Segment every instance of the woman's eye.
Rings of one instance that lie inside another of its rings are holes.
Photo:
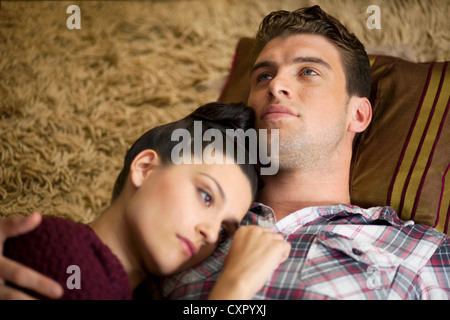
[[[220,228],[219,233],[218,241],[220,242],[226,240],[230,235],[229,231],[228,230],[225,226],[222,225]]]
[[[199,189],[200,195],[203,201],[206,205],[207,206],[209,207],[210,206],[212,202],[212,198],[208,193],[203,190]]]

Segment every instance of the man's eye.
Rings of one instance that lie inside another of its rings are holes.
[[[268,80],[270,80],[273,78],[268,74],[262,74],[257,77],[257,81],[260,82]]]
[[[310,69],[304,69],[301,74],[304,75],[317,75],[317,74],[314,70]]]
[[[212,198],[208,193],[203,190],[199,189],[200,195],[202,199],[205,204],[205,205],[209,207],[210,206],[212,202]]]

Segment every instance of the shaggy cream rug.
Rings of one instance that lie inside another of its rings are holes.
[[[380,9],[380,29],[368,29],[366,22],[371,15],[365,11],[373,1],[341,0],[337,1],[239,0],[193,0],[186,1],[0,1],[0,216],[29,213],[37,209],[43,213],[70,217],[78,221],[89,222],[108,205],[113,184],[118,173],[127,147],[148,128],[180,118],[201,104],[216,100],[230,67],[235,47],[239,38],[253,35],[262,18],[272,10],[285,9],[290,10],[318,3],[326,11],[336,16],[374,52],[390,52],[416,61],[450,60],[449,0],[375,1]],[[76,4],[81,8],[81,29],[68,29],[66,23],[71,14],[66,12],[68,6]]]

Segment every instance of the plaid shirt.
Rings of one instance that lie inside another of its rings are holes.
[[[243,225],[258,225],[271,228],[275,231],[284,234],[292,246],[289,258],[277,268],[261,290],[255,295],[253,299],[450,299],[450,238],[432,228],[409,221],[405,222],[400,220],[391,207],[377,207],[366,209],[354,206],[340,205],[306,208],[293,213],[278,222],[271,208],[257,203],[244,218]],[[213,255],[197,266],[178,275],[162,280],[162,295],[170,299],[206,299],[220,273],[224,258],[231,244],[231,240],[220,245]]]

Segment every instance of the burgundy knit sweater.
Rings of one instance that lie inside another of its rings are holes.
[[[5,242],[4,255],[30,267],[58,281],[64,287],[64,294],[62,299],[79,300],[88,300],[109,299],[113,300],[126,299],[132,299],[132,292],[128,278],[122,265],[118,259],[104,243],[99,239],[95,233],[88,225],[77,223],[67,219],[46,216],[38,227],[30,233],[9,239]],[[68,266],[79,266],[78,271],[74,269]],[[77,283],[81,285],[80,289],[75,288]],[[45,297],[32,294],[41,299]]]

